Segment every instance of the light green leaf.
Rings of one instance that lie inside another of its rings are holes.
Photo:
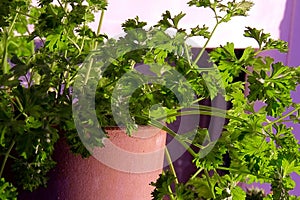
[[[283,159],[282,164],[282,166],[284,170],[284,176],[288,175],[293,172],[295,172],[300,175],[300,166],[295,166],[295,161],[290,162],[289,160],[285,159]]]
[[[239,187],[236,187],[231,190],[232,195],[232,199],[235,200],[242,200],[246,198],[246,193],[243,189]]]

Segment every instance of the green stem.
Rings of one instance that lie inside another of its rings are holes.
[[[80,47],[80,49],[79,54],[75,57],[79,57],[82,51],[83,51],[85,40],[85,36],[86,32],[85,30],[83,36],[82,41]],[[84,27],[86,27],[86,14],[85,12],[84,19]]]
[[[16,13],[14,17],[13,21],[8,30],[9,31],[5,30],[7,31],[4,30],[3,37],[4,42],[3,43],[3,52],[2,63],[1,63],[2,65],[3,73],[6,74],[9,72],[10,67],[7,60],[8,58],[8,43],[9,37],[12,32],[14,26],[16,22],[18,15],[18,13]],[[17,11],[19,10],[18,8]]]
[[[14,25],[16,22],[18,15],[18,14],[17,12],[10,27],[9,28],[8,32],[8,36],[11,34],[13,29]],[[19,10],[18,8],[17,10]]]
[[[81,49],[77,43],[71,38],[68,36],[67,37],[74,45],[78,50],[79,52],[80,55],[81,53]]]
[[[85,34],[82,39],[81,45],[80,48],[80,52],[77,56],[78,58],[83,50],[85,41],[85,38],[86,40]]]
[[[7,61],[8,55],[8,36],[7,32],[4,32],[3,35],[3,52],[2,61],[1,66],[2,64],[3,73],[6,74],[9,72],[9,66]]]
[[[26,113],[24,113],[24,109],[20,100],[18,96],[14,96],[16,97],[10,99],[12,103],[16,106],[20,113],[27,117]]]
[[[178,112],[170,114],[164,117],[158,118],[156,120],[160,121],[169,117],[181,116],[188,115],[205,115],[219,117],[235,120],[243,122],[247,124],[249,124],[247,120],[240,118],[241,117],[232,116],[226,113],[226,110],[224,110],[217,108],[210,107],[208,106],[200,105],[195,107],[194,106],[188,107],[186,108],[189,109],[193,109],[195,110],[181,111],[179,112],[178,110],[182,109],[182,108],[175,110],[178,111]],[[212,110],[207,110],[210,108]],[[197,108],[198,107],[200,108]]]
[[[36,20],[37,20],[39,19],[29,14],[16,10],[15,12],[18,14],[20,14],[33,19]]]
[[[12,151],[14,144],[15,146],[15,141],[13,141],[8,149],[6,153],[1,167],[0,173],[0,177],[1,179],[5,166],[7,161],[11,151]]]
[[[299,108],[295,108],[295,109],[289,112],[285,115],[279,118],[278,119],[273,121],[266,125],[265,126],[265,127],[269,127],[284,120],[285,120],[285,118],[289,117],[291,115],[296,112],[300,110],[300,106]]]
[[[62,4],[60,0],[57,0],[57,1],[62,9],[63,9],[64,12],[66,17],[68,16],[67,9],[68,4],[66,1],[64,5]],[[53,10],[53,8],[51,6],[50,8]],[[53,12],[54,12],[55,11],[53,11]]]
[[[10,158],[14,160],[17,160],[17,158],[11,155],[9,155],[8,158]],[[5,156],[7,154],[5,153],[0,153],[1,156]]]
[[[170,195],[169,195],[171,200],[176,200],[173,194],[173,192],[171,186],[169,184],[168,189],[170,193]]]
[[[246,171],[239,169],[230,168],[218,166],[217,169],[222,170],[223,170],[234,172],[238,172],[241,176],[242,174],[244,178],[245,177],[248,175],[254,175],[250,173],[250,171]],[[265,179],[268,177],[261,175],[255,175],[257,178]]]
[[[99,22],[97,30],[97,36],[99,36],[101,29],[104,17],[105,10],[103,10],[105,9],[101,10],[101,13]],[[94,49],[96,49],[98,45],[98,43],[99,42],[95,41]]]
[[[169,152],[166,146],[165,151],[166,157],[171,171],[175,178],[175,180],[174,180],[176,184],[180,184],[179,183],[175,169],[173,163]]]
[[[85,78],[84,85],[86,85],[88,81],[90,74],[93,62],[93,61],[92,57],[89,63],[88,70]],[[104,9],[103,11],[102,9],[101,14],[97,30],[97,37],[100,33],[102,24],[104,16]],[[94,44],[94,49],[96,49],[98,45],[98,43],[96,40]]]
[[[192,64],[192,66],[196,65],[197,63],[200,59],[205,51],[207,46],[211,39],[218,26],[218,25],[221,23],[217,22],[214,27],[211,33],[207,39],[206,42],[201,50]]]
[[[89,78],[92,66],[93,62],[93,58],[90,58],[90,61],[89,61],[87,73],[84,81],[84,86],[86,86]]]
[[[167,127],[163,125],[159,122],[155,120],[153,120],[148,124],[153,126],[159,128],[165,131],[180,143],[195,159],[197,157],[197,153],[194,152],[189,145],[188,145],[179,137],[178,136],[176,133]]]
[[[208,183],[208,185],[210,189],[213,196],[213,199],[217,198],[215,196],[214,189],[210,180],[210,177],[207,170],[205,169],[204,168],[204,173]]]
[[[101,13],[99,22],[97,30],[97,37],[100,33],[101,29],[104,17],[105,10],[101,10]]]
[[[221,183],[222,181],[219,174],[216,169],[214,169],[214,173],[217,177],[218,178],[218,182]]]
[[[188,48],[186,43],[184,43],[184,47],[186,56],[188,61],[189,66],[192,66],[191,61],[190,55],[188,51]]]
[[[203,170],[203,168],[201,168],[197,170],[196,173],[194,173],[192,177],[191,178],[191,179],[195,179]]]

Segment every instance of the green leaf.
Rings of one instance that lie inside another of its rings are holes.
[[[211,189],[206,178],[206,177],[202,176],[204,177],[199,178],[191,179],[188,181],[187,186],[189,186],[193,187],[194,192],[200,197],[207,199],[209,199],[214,198],[214,194],[213,194]],[[212,185],[212,188],[214,188],[214,185]]]
[[[246,193],[242,188],[238,187],[234,187],[231,191],[232,196],[232,200],[239,200],[246,199]]]
[[[287,52],[288,50],[288,43],[282,40],[275,40],[269,37],[272,36],[268,33],[264,33],[263,30],[259,30],[255,28],[247,27],[246,28],[244,35],[245,37],[249,37],[254,39],[258,42],[259,48],[259,49],[264,50],[269,50],[276,49],[280,51],[281,52]]]
[[[247,47],[243,52],[243,54],[241,58],[239,60],[241,63],[245,63],[246,65],[249,64],[253,64],[253,60],[254,60],[253,58],[255,54],[255,50],[251,47]]]
[[[88,0],[86,1],[90,4],[88,5],[94,10],[92,11],[102,10],[106,10],[107,8],[108,2],[105,0]]]
[[[129,19],[125,21],[122,25],[123,30],[126,32],[131,31],[129,30],[140,29],[147,25],[147,23],[145,22],[139,21],[139,17],[137,16],[133,19]]]
[[[268,32],[267,34],[262,31],[264,30],[259,30],[255,28],[247,27],[246,28],[244,35],[245,37],[249,37],[254,39],[258,42],[259,46],[259,48],[262,48],[263,43],[265,43],[270,36],[270,35]]]
[[[151,107],[149,115],[150,115],[150,118],[155,119],[157,119],[163,117],[163,118],[167,116],[167,114],[164,108],[165,107],[163,107],[159,105],[155,105]]]
[[[27,118],[26,121],[26,125],[27,129],[34,128],[32,129],[36,129],[42,126],[43,125],[42,121],[34,118],[34,117],[31,116]]]
[[[50,50],[51,51],[52,51],[56,48],[58,47],[58,42],[60,41],[61,37],[61,35],[59,34],[55,35],[49,35],[46,40],[46,45]]]
[[[276,49],[283,53],[287,53],[288,51],[288,43],[286,41],[280,40],[275,40],[270,38],[266,43],[263,49],[264,50],[269,50]]]
[[[175,179],[174,175],[169,171],[165,171],[167,172],[162,172],[162,174],[160,174],[158,180],[157,178],[156,182],[151,182],[151,185],[154,186],[155,186],[155,188],[152,192],[151,194],[154,200],[158,200],[163,199],[163,197],[170,195],[171,193],[169,189],[169,188]]]
[[[283,159],[282,164],[282,165],[284,172],[284,176],[286,176],[293,172],[294,172],[300,175],[300,166],[298,165],[296,165],[295,160],[291,161],[287,159]]]
[[[204,8],[212,6],[211,5],[211,1],[209,0],[192,0],[188,2],[189,7],[190,6],[203,7],[204,7]]]
[[[191,28],[191,32],[190,36],[201,36],[205,38],[209,38],[211,33],[207,30],[210,28],[204,25],[201,27],[200,28],[198,24],[198,26],[194,28]]]
[[[235,7],[235,11],[238,16],[245,16],[247,12],[251,9],[254,4],[252,1],[248,1],[244,0],[240,2],[237,2]]]
[[[159,26],[163,28],[164,29],[173,28],[181,30],[179,31],[183,31],[183,30],[178,28],[179,21],[187,14],[181,12],[177,15],[176,15],[172,18],[170,11],[167,10],[166,12],[162,14],[163,19],[160,20],[157,25],[154,26],[157,27]]]
[[[3,200],[17,200],[17,196],[18,194],[16,189],[12,184],[8,182],[3,178],[1,178],[0,181],[0,199]]]
[[[182,12],[181,12],[177,15],[175,15],[173,19],[172,19],[174,27],[177,28],[178,28],[178,24],[179,22],[186,14]]]

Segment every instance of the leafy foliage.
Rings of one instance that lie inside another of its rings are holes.
[[[1,178],[0,181],[0,199],[3,200],[16,200],[17,193],[16,189],[11,183],[7,182],[6,182],[4,178]]]
[[[176,176],[176,170],[162,175],[155,184],[156,188],[152,194],[154,199],[162,199],[165,195],[173,199],[292,199],[298,199],[288,193],[296,186],[291,177],[291,173],[299,173],[300,146],[293,133],[293,129],[287,126],[284,122],[293,122],[297,125],[299,118],[299,104],[293,103],[290,94],[299,84],[299,67],[292,68],[274,60],[270,57],[260,57],[259,53],[266,50],[277,50],[281,52],[287,52],[287,42],[272,39],[269,34],[254,28],[246,27],[244,36],[249,37],[257,41],[259,48],[247,47],[239,58],[236,54],[234,44],[228,43],[213,50],[210,54],[210,59],[219,70],[221,80],[226,91],[223,98],[232,105],[226,111],[227,123],[224,127],[221,136],[215,140],[208,139],[212,133],[208,130],[200,128],[195,133],[186,133],[186,136],[195,136],[192,142],[184,137],[178,137],[180,141],[192,146],[193,150],[187,149],[194,158],[194,164],[198,170],[186,183],[178,183]],[[240,1],[227,2],[227,6],[220,1],[190,1],[188,5],[200,7],[209,8],[216,14],[216,27],[221,23],[226,22],[234,16],[244,16],[251,6],[252,2]],[[259,193],[246,193],[239,185],[240,181],[249,184],[254,182],[269,183],[273,193],[266,195]],[[212,107],[208,110],[205,106],[185,113],[188,114],[204,114],[213,117],[222,111]],[[195,27],[189,36],[202,36],[209,41],[213,32],[209,32],[204,24],[203,28]],[[246,82],[237,79],[243,72],[247,75]],[[230,157],[230,162],[225,165],[224,160],[225,155]],[[264,105],[260,108],[256,109],[257,101]],[[184,114],[184,112],[178,112],[178,116]],[[189,194],[183,198],[182,194]],[[215,112],[209,113],[213,108]],[[212,100],[214,96],[209,96]],[[226,13],[221,15],[222,11]]]
[[[257,30],[256,28],[246,27],[246,29],[244,35],[246,37],[250,37],[254,39],[258,42],[259,48],[259,49],[264,50],[276,49],[280,51],[281,52],[287,52],[288,48],[288,46],[286,42],[281,40],[274,40],[270,38],[270,34],[268,33],[264,33],[263,30]]]
[[[255,182],[270,183],[273,191],[264,199],[298,199],[288,194],[296,186],[291,177],[292,172],[300,173],[300,162],[299,145],[292,131],[284,122],[300,123],[300,106],[292,101],[290,94],[300,83],[300,67],[291,68],[269,57],[258,56],[263,51],[272,49],[287,53],[287,42],[271,39],[270,34],[247,26],[244,35],[257,41],[259,48],[251,47],[246,48],[240,57],[236,55],[234,44],[230,42],[213,50],[210,54],[210,63],[206,66],[198,66],[199,60],[203,57],[206,46],[198,53],[194,53],[186,41],[195,36],[201,36],[209,42],[217,27],[237,16],[246,16],[253,3],[250,1],[190,0],[187,5],[211,9],[216,18],[216,26],[198,25],[188,31],[180,27],[180,23],[186,14],[181,12],[174,16],[167,10],[155,26],[146,29],[147,22],[140,21],[139,17],[126,20],[122,25],[125,35],[117,39],[108,38],[105,34],[96,33],[88,27],[88,23],[95,21],[93,12],[106,10],[107,2],[103,0],[88,0],[84,3],[78,0],[60,0],[57,5],[51,0],[39,0],[39,7],[33,7],[30,0],[0,1],[0,23],[1,29],[0,56],[0,154],[2,160],[0,175],[0,198],[5,199],[16,199],[17,193],[15,186],[32,191],[40,186],[46,186],[48,173],[55,165],[52,156],[55,144],[60,137],[66,137],[72,151],[86,157],[90,155],[78,136],[72,116],[72,103],[75,107],[77,102],[72,102],[74,79],[79,77],[80,83],[95,85],[96,95],[96,105],[87,105],[87,110],[96,110],[99,126],[125,125],[129,134],[140,124],[148,124],[157,125],[157,121],[173,122],[181,115],[206,115],[227,121],[220,137],[215,138],[211,130],[199,128],[183,135],[179,135],[163,127],[181,143],[194,158],[193,163],[198,171],[185,183],[178,183],[176,173],[168,171],[162,173],[156,183],[151,184],[156,187],[152,194],[153,199],[162,199],[166,197],[173,199],[247,199],[249,195],[239,186],[240,182],[251,183]],[[82,139],[99,146],[104,135],[98,135],[91,140],[95,121],[89,119],[80,121],[85,128],[88,137]],[[221,96],[231,105],[228,110],[196,104],[201,100],[208,99],[215,100]],[[14,175],[12,183],[7,182],[4,171],[12,168]],[[88,87],[79,87],[80,91],[87,96],[93,96]],[[112,104],[120,106],[117,117],[113,116]],[[247,74],[247,81],[236,81],[242,73]],[[230,163],[225,166],[224,159],[225,155],[230,157]],[[77,74],[87,64],[91,66],[81,74]],[[258,109],[254,105],[259,101],[265,105]],[[139,70],[146,70],[149,76],[143,76]],[[121,109],[125,102],[129,112]],[[34,25],[33,31],[28,30],[28,25]],[[168,29],[174,30],[174,34],[167,34]],[[81,113],[78,118],[87,118]],[[114,96],[115,92],[122,95]],[[86,62],[87,59],[95,62]]]
[[[106,37],[93,32],[86,24],[94,20],[93,12],[106,8],[106,1],[88,0],[87,5],[75,0],[59,1],[58,5],[51,0],[39,0],[40,7],[33,7],[30,0],[19,0],[15,1],[5,0],[0,3],[1,14],[0,23],[1,27],[0,54],[1,67],[0,72],[0,122],[1,182],[0,193],[1,199],[16,199],[17,192],[15,186],[32,191],[41,186],[46,186],[48,173],[55,165],[52,156],[55,144],[60,137],[66,137],[70,143],[71,149],[85,157],[90,155],[78,138],[72,117],[71,107],[72,103],[71,96],[73,80],[81,63],[98,42],[102,41]],[[5,172],[10,168],[13,174],[12,183],[6,182]],[[29,31],[29,25],[35,28]]]

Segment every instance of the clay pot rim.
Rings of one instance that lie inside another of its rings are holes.
[[[129,137],[136,138],[137,138],[146,140],[157,136],[157,135],[162,133],[166,134],[166,131],[163,130],[153,126],[147,125],[139,125],[137,131],[134,131],[132,135]],[[145,136],[143,137],[134,135],[134,133],[139,131],[142,130],[151,130],[151,129],[155,130],[155,134],[151,134],[151,136],[149,136],[149,133],[147,137]],[[115,126],[107,126],[103,127],[105,131],[113,130],[112,131],[116,130],[120,130],[124,132],[125,134],[125,129],[126,129],[125,127]],[[108,137],[109,139],[109,136]]]

